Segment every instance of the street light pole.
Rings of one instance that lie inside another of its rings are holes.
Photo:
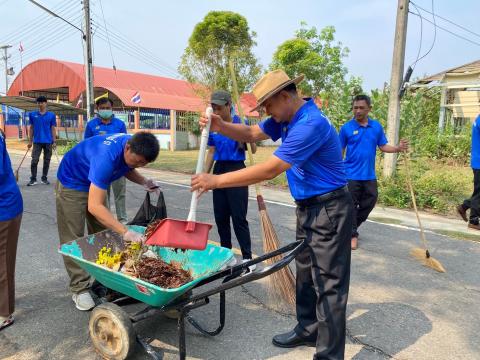
[[[81,32],[84,42],[84,55],[85,77],[87,112],[87,119],[92,119],[94,112],[94,106],[93,102],[94,96],[93,62],[92,51],[90,17],[90,7],[89,0],[83,0],[84,6],[84,28],[83,30],[42,5],[34,0],[27,0],[53,16],[60,19]]]
[[[4,60],[5,68],[5,95],[7,95],[8,89],[8,57],[9,59],[10,55],[8,55],[8,48],[10,48],[13,46],[9,45],[3,45],[5,46],[1,46],[0,49],[3,49],[4,53],[4,56],[1,58]]]
[[[87,113],[87,120],[93,119],[94,109],[94,94],[93,71],[93,59],[92,54],[91,33],[90,10],[90,4],[89,0],[83,0],[84,8],[84,57],[85,65],[86,87]]]

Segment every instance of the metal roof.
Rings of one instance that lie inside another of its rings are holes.
[[[0,104],[13,107],[27,111],[31,111],[38,110],[38,105],[35,98],[33,98],[22,96],[0,96]],[[47,109],[57,115],[72,114],[86,114],[85,109],[77,108],[69,104],[47,101]]]
[[[427,77],[417,81],[416,83],[427,84],[432,82],[437,81],[441,82],[447,75],[466,75],[480,73],[480,60],[476,60],[476,61],[446,70],[441,72]]]
[[[94,86],[98,93],[98,88],[103,88],[113,94],[120,99],[124,106],[133,107],[168,109],[184,111],[200,111],[204,110],[209,99],[202,99],[195,92],[194,85],[186,81],[128,71],[94,66]],[[69,62],[50,59],[42,59],[33,62],[24,67],[23,71],[18,74],[8,91],[8,95],[20,95],[22,90],[26,92],[38,90],[38,91],[57,88],[68,88],[69,101],[73,103],[85,90],[85,73],[83,64]],[[250,111],[256,106],[252,102],[252,97],[243,95],[241,101],[247,116],[258,116],[257,112]],[[141,104],[132,103],[131,99],[136,92],[140,92]]]

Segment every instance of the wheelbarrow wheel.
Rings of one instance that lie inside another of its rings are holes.
[[[135,341],[136,335],[131,321],[126,312],[122,310],[119,306],[111,303],[104,303],[94,308],[91,314],[89,324],[89,330],[90,336],[95,348],[103,358],[110,360],[124,360],[133,352],[135,345]]]

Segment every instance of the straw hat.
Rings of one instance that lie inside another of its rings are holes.
[[[255,84],[252,90],[253,94],[257,100],[257,106],[251,110],[255,111],[259,109],[266,100],[282,90],[289,85],[293,83],[297,85],[299,83],[305,78],[303,74],[291,80],[288,75],[283,70],[279,69],[267,73]]]

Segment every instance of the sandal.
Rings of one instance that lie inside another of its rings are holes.
[[[0,331],[8,327],[14,323],[14,319],[13,315],[11,315],[9,316],[1,322],[0,323]]]

